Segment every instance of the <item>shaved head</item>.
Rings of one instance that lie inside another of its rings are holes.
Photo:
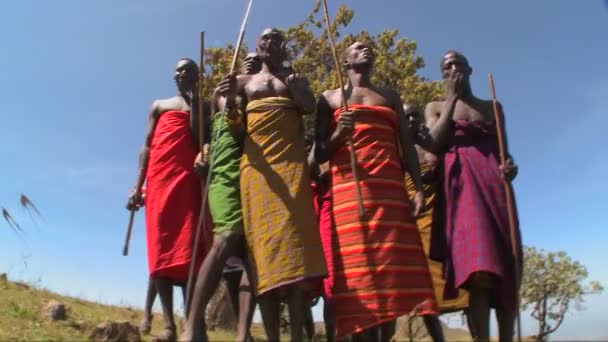
[[[364,66],[369,67],[373,65],[375,60],[375,55],[374,55],[372,46],[366,41],[357,41],[352,44],[344,51],[343,56],[343,64],[347,69],[351,68],[355,68],[359,66]]]
[[[440,66],[443,70],[445,62],[451,59],[457,60],[462,63],[468,66],[469,66],[469,64],[468,60],[464,55],[464,54],[456,50],[448,50],[443,56],[440,63]]]
[[[275,28],[266,28],[261,34],[258,38],[256,42],[256,50],[258,54],[260,59],[264,62],[272,60],[272,63],[280,65],[285,56],[284,47],[285,39],[285,35],[279,30]]]

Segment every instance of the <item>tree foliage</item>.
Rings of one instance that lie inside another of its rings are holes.
[[[563,322],[566,314],[572,306],[579,311],[583,309],[582,304],[586,295],[602,293],[603,288],[600,283],[594,281],[584,284],[588,276],[588,272],[585,266],[573,260],[563,251],[555,252],[547,252],[542,249],[538,250],[532,247],[525,247],[524,251],[525,255],[524,272],[521,289],[522,310],[532,309],[531,316],[539,322],[538,332],[536,336],[537,341],[545,341],[549,335],[555,332]]]
[[[375,69],[372,80],[377,86],[389,87],[401,94],[402,100],[408,103],[422,106],[431,101],[438,99],[442,94],[441,82],[430,81],[417,74],[418,70],[425,66],[424,59],[416,54],[417,45],[415,41],[404,38],[399,38],[399,31],[395,29],[387,29],[380,33],[373,34],[365,30],[355,34],[350,33],[343,35],[340,30],[347,29],[353,20],[355,11],[343,5],[338,10],[332,23],[332,28],[335,38],[338,57],[341,63],[342,54],[348,46],[357,41],[367,41],[373,48],[376,55]],[[339,85],[337,72],[330,45],[320,1],[317,1],[316,5],[303,23],[285,30],[288,43],[288,51],[293,61],[294,69],[308,78],[315,93],[319,94],[328,89],[336,89]]]
[[[338,55],[340,59],[344,50],[355,41],[365,40],[373,47],[376,55],[375,69],[372,80],[376,85],[391,88],[398,92],[404,102],[423,108],[429,102],[439,99],[443,93],[441,82],[428,80],[416,73],[425,66],[424,58],[416,54],[417,45],[415,41],[399,36],[399,31],[394,29],[375,34],[365,31],[354,34],[350,33],[343,35],[341,31],[348,29],[355,15],[355,11],[342,4],[332,22],[332,29],[334,33]],[[282,29],[286,35],[287,49],[295,71],[307,77],[315,94],[320,95],[324,90],[338,88],[338,75],[329,42],[321,2],[318,0],[311,12],[301,24]],[[215,86],[229,70],[234,50],[234,46],[230,45],[224,48],[206,48],[205,61],[207,76],[205,80],[203,97],[209,98]],[[244,46],[239,53],[239,66],[248,49]],[[309,129],[312,122],[312,116],[307,123]]]

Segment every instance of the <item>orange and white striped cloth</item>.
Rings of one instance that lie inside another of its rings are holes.
[[[332,158],[332,181],[333,211],[336,227],[333,242],[333,260],[332,299],[335,306],[337,337],[339,339],[408,314],[420,303],[431,300],[432,305],[428,313],[436,313],[435,296],[426,258],[404,182],[404,174],[399,152],[399,122],[397,114],[390,108],[375,106],[352,105],[348,108],[355,111],[355,128],[353,142],[357,157],[360,182],[366,215],[360,220],[357,205],[357,194],[351,167],[348,145],[341,147]],[[334,114],[336,121],[342,110],[338,109]]]

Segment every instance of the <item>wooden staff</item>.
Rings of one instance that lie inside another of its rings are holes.
[[[213,166],[214,166],[213,159],[212,148],[210,148],[209,155],[209,168],[204,186],[202,190],[202,201],[200,213],[195,236],[193,251],[186,291],[186,306],[185,304],[186,318],[188,315],[193,283],[195,262],[200,238],[200,230],[206,231],[206,213],[209,187],[212,176]],[[248,5],[240,30],[231,65],[230,73],[232,74],[235,71],[238,54],[241,48],[246,26],[251,8],[253,0],[249,0]],[[201,65],[203,62],[203,53],[204,33],[201,36]],[[220,135],[222,125],[216,132],[215,141]],[[222,114],[219,120],[224,120],[224,114]],[[202,87],[202,82],[200,82],[198,87]]]
[[[203,104],[204,94],[203,95],[204,89],[205,67],[204,45],[205,47],[205,33],[203,30],[200,34],[200,54],[199,77],[199,99],[198,103],[199,123],[199,150],[202,154],[204,152],[205,138],[205,121]]]
[[[517,323],[518,341],[522,341],[521,334],[520,301],[519,291],[520,281],[520,252],[517,234],[517,230],[515,212],[513,206],[514,199],[513,190],[509,180],[505,179],[504,184],[507,205],[511,244],[515,263],[515,280],[517,291],[516,290],[517,317]],[[507,157],[508,153],[505,144],[505,133],[504,128],[503,115],[500,111],[496,97],[493,77],[491,73],[488,76],[490,84],[495,118],[501,165],[506,165]]]
[[[337,72],[338,72],[338,79],[342,97],[343,110],[348,112],[348,107],[346,93],[344,87],[343,78],[335,44],[328,10],[327,0],[323,0],[324,4],[324,10],[330,44],[332,51]],[[360,219],[363,219],[364,214],[364,210],[361,187],[359,182],[357,162],[352,135],[348,141],[350,156],[351,167],[356,187],[358,204]]]
[[[203,199],[199,213],[199,219],[197,223],[194,241],[193,239],[192,255],[190,264],[186,289],[185,316],[187,317],[189,310],[190,300],[195,274],[196,259],[198,254],[201,233],[203,236],[203,241],[208,241],[208,237],[206,235],[205,217],[206,213],[206,201]],[[203,30],[200,34],[200,56],[199,69],[198,92],[198,101],[197,106],[199,118],[198,134],[199,142],[199,152],[204,156],[205,134],[205,129],[204,96],[205,62],[204,58],[205,44],[205,33]],[[201,182],[201,193],[205,196],[205,190],[207,182]]]
[[[132,209],[134,210],[130,210],[130,216],[128,225],[127,230],[125,241],[123,248],[123,256],[127,256],[128,254],[130,241],[135,212],[136,210]]]

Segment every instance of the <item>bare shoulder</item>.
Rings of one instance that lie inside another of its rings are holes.
[[[444,104],[444,101],[432,101],[427,104],[425,108],[425,113],[439,115]]]
[[[444,101],[432,101],[427,104],[424,111],[424,119],[427,125],[431,125],[438,119],[441,114],[442,109],[444,105]]]
[[[157,117],[165,112],[173,110],[177,110],[182,109],[183,105],[183,99],[178,96],[174,96],[174,97],[162,99],[158,99],[153,102],[152,107],[151,113]]]
[[[387,99],[394,107],[393,109],[398,110],[399,108],[403,109],[401,97],[399,93],[393,89],[389,88],[379,88],[379,93]]]
[[[237,83],[239,87],[243,87],[245,85],[250,81],[254,75],[240,74],[238,75],[237,76]]]
[[[331,108],[334,109],[339,108],[341,105],[341,93],[340,88],[336,88],[338,89],[333,89],[327,90],[322,93],[321,98],[324,98]]]
[[[493,121],[494,117],[494,104],[493,100],[479,100],[479,105],[480,111],[482,111],[484,116],[492,118]],[[497,103],[497,107],[500,113],[502,113],[502,109],[503,109],[501,104],[498,100]]]

